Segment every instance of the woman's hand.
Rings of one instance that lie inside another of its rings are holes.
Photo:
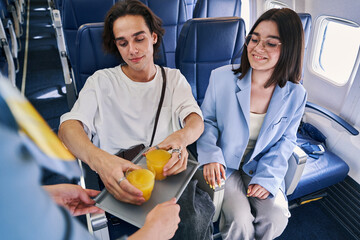
[[[266,190],[266,189],[261,186],[257,184],[252,184],[248,186],[247,197],[256,197],[260,199],[266,199],[270,194],[270,192]]]
[[[210,187],[214,188],[216,182],[220,187],[221,183],[221,178],[226,179],[225,170],[223,165],[219,163],[210,163],[203,166],[203,174],[204,178],[209,185],[210,183]]]

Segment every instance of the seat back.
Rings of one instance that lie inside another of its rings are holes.
[[[70,61],[73,67],[75,64],[75,58],[76,50],[75,45],[77,32],[80,26],[86,23],[92,23],[103,22],[107,12],[115,3],[117,1],[113,0],[63,0],[62,13],[62,23],[65,40],[68,54]]]
[[[245,36],[245,25],[243,19],[236,17],[225,17],[223,18],[213,18],[191,19],[187,21],[183,28],[179,37],[176,55],[176,66],[182,73],[191,85],[192,92],[199,105],[201,105],[207,88],[210,75],[212,70],[221,66],[233,63],[240,63],[240,53],[244,44]]]
[[[91,75],[96,71],[100,69],[114,67],[118,65],[123,61],[110,54],[106,54],[103,50],[102,43],[102,36],[104,24],[102,23],[89,23],[81,26],[78,31],[76,41],[76,63],[74,69],[76,81],[77,89],[79,93],[84,84],[87,78]]]
[[[305,65],[306,67],[306,56],[307,48],[311,32],[312,20],[311,15],[307,13],[298,13],[299,16],[301,20],[303,26],[304,32],[304,46],[305,44],[304,55],[303,66],[302,75],[303,77],[304,67]],[[302,83],[302,80],[301,81]]]
[[[141,0],[144,4],[148,6],[158,17],[162,19],[163,23],[163,28],[165,29],[165,33],[163,39],[165,49],[166,61],[166,66],[173,68],[175,67],[175,54],[178,37],[182,28],[184,24],[188,18],[186,10],[186,5],[185,0]]]
[[[74,69],[76,81],[77,89],[79,93],[84,84],[87,78],[91,75],[96,71],[101,69],[114,67],[125,61],[120,58],[118,58],[111,54],[106,54],[103,49],[102,42],[102,36],[104,25],[104,23],[89,23],[81,26],[78,31],[76,41],[76,63]],[[165,65],[164,48],[163,44],[161,44],[159,49],[159,53],[160,57],[156,58],[155,61],[156,64],[164,66]]]
[[[186,5],[187,17],[189,19],[193,18],[193,12],[196,4],[196,0],[185,0]]]
[[[304,32],[305,52],[306,51],[310,36],[312,23],[312,18],[310,14],[306,13],[298,13],[299,16],[301,20],[303,26]]]
[[[198,0],[196,3],[193,13],[193,18],[198,18],[219,17],[227,17],[234,16],[241,17],[241,0]]]

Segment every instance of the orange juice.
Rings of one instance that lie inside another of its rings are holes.
[[[169,160],[171,158],[171,154],[168,152],[164,150],[160,149],[156,150],[153,150],[146,154],[147,164],[148,169],[150,169],[154,171],[156,173],[155,178],[157,180],[162,180],[166,178],[167,177],[163,175],[163,168]]]
[[[145,199],[145,201],[149,200],[150,197],[154,186],[154,175],[150,170],[146,169],[135,169],[137,170],[130,171],[126,176],[127,180],[134,186],[143,192],[143,196]]]

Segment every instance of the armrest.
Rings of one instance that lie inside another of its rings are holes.
[[[359,131],[357,130],[353,127],[347,122],[343,119],[332,112],[314,103],[308,102],[306,103],[306,107],[310,108],[319,112],[330,118],[336,122],[344,128],[353,135],[355,136],[359,134]]]
[[[198,180],[198,184],[199,188],[208,193],[210,197],[213,201],[213,203],[215,207],[215,213],[213,218],[213,222],[217,221],[220,215],[222,203],[223,202],[225,185],[225,181],[223,178],[221,181],[221,186],[220,186],[216,184],[215,189],[210,188],[210,187],[206,182],[203,176],[203,173],[202,168],[198,168],[194,175],[194,178]]]
[[[297,186],[303,172],[307,159],[307,154],[298,146],[296,146],[291,157],[290,158],[288,162],[288,168],[287,172],[285,176],[286,194],[287,195],[288,195],[292,194]]]
[[[107,218],[104,212],[99,214],[86,214],[87,223],[88,223],[88,231],[94,235],[96,239],[103,240],[110,240],[107,223]],[[86,164],[78,160],[81,169],[82,175],[81,174],[80,184],[83,188],[87,188],[96,190],[100,190],[100,187],[98,183],[98,177],[96,173]]]
[[[108,240],[110,239],[108,229],[107,223],[107,219],[105,213],[100,213],[102,214],[88,214],[90,215],[88,220],[91,224],[92,232],[96,239],[103,240]]]

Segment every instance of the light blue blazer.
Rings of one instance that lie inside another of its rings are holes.
[[[227,65],[219,68],[212,71],[209,83],[201,109],[202,109],[204,118],[205,128],[204,132],[197,142],[198,160],[202,165],[214,162],[221,163],[226,169],[226,177],[228,178],[234,171],[239,169],[240,163],[246,149],[249,139],[250,96],[251,88],[251,69],[248,73],[242,80],[237,79],[238,75],[234,75],[232,71],[232,65]],[[283,88],[276,86],[255,146],[254,150],[245,156],[245,163],[242,168],[248,175],[252,177],[250,184],[259,184],[270,192],[273,197],[280,188],[284,193],[285,186],[284,179],[288,166],[288,161],[294,149],[296,142],[296,135],[304,110],[307,98],[307,94],[302,85],[288,82]],[[239,67],[236,64],[234,68]]]

